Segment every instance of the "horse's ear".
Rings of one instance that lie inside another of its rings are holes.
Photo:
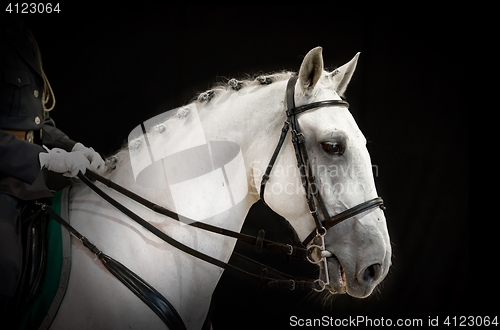
[[[341,96],[344,94],[355,70],[360,53],[358,52],[349,62],[343,65],[332,72],[334,84],[334,88],[337,93]]]
[[[320,78],[323,72],[323,66],[322,47],[316,47],[308,52],[303,61],[300,68],[299,73],[299,84],[304,92],[307,93],[312,90]]]

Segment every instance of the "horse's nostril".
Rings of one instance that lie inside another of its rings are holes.
[[[381,265],[377,263],[369,266],[362,271],[360,275],[360,279],[362,283],[366,283],[374,282],[378,280],[381,274]]]

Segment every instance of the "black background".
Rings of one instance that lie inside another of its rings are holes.
[[[474,145],[469,140],[469,115],[463,110],[470,97],[467,87],[473,79],[469,62],[463,56],[465,28],[457,10],[437,12],[405,4],[398,8],[343,8],[335,6],[193,6],[189,7],[149,6],[135,4],[116,7],[61,5],[59,14],[24,15],[25,22],[33,30],[41,49],[45,70],[55,92],[57,103],[52,115],[59,127],[74,139],[94,148],[106,157],[123,144],[132,128],[155,115],[187,103],[197,94],[226,78],[283,70],[297,71],[305,54],[314,46],[322,46],[326,69],[332,69],[345,63],[360,51],[358,66],[347,93],[353,115],[370,143],[368,147],[374,164],[378,170],[375,184],[387,207],[386,215],[393,248],[393,267],[378,292],[363,300],[345,296],[337,297],[332,306],[324,307],[302,292],[259,291],[257,284],[225,272],[213,297],[213,328],[229,329],[242,325],[287,328],[290,316],[347,318],[363,315],[375,318],[421,318],[426,323],[429,317],[463,315],[492,315],[499,311],[479,298],[478,293],[496,291],[494,263],[486,252],[486,264],[472,265],[470,254],[472,234],[469,230],[469,149]],[[269,238],[286,237],[286,229],[280,218],[258,203],[253,207],[243,230],[253,234],[264,226]],[[284,267],[282,259],[264,255],[260,258],[291,272],[306,267],[296,262]],[[238,244],[237,249],[253,257],[252,250]]]

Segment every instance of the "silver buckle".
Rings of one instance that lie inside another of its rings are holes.
[[[34,143],[34,131],[29,131],[26,133],[25,140],[31,143]]]

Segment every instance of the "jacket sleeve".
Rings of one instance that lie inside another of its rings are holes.
[[[43,145],[45,145],[50,148],[60,148],[65,150],[69,152],[71,151],[76,142],[71,139],[64,133],[56,127],[55,122],[48,115],[45,120],[44,124],[42,128],[42,141]]]
[[[34,182],[40,171],[39,153],[45,151],[41,146],[17,139],[14,135],[0,130],[0,176],[10,176],[26,183],[31,184]]]

